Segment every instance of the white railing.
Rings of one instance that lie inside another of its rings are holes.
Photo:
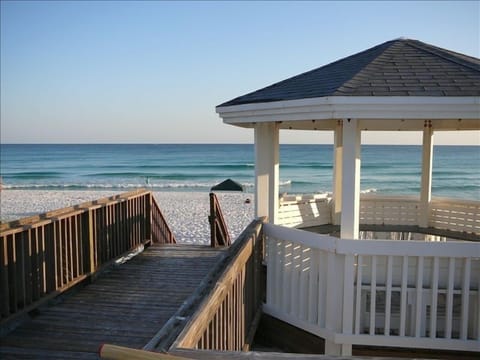
[[[419,200],[417,197],[405,196],[381,196],[369,194],[361,195],[360,208],[360,224],[381,225],[418,225],[419,221]]]
[[[345,240],[284,227],[266,224],[264,229],[267,240],[267,295],[264,312],[326,339],[326,350],[339,347],[344,355],[348,355],[353,344],[469,351],[480,351],[480,244],[464,242],[446,243],[427,243],[419,241],[402,242],[375,240]]]
[[[480,234],[480,201],[475,201],[439,198],[438,198],[432,200],[431,205],[429,221],[429,226],[440,229],[446,229],[454,231],[473,233]]]
[[[279,205],[280,204],[277,223],[284,226],[291,227],[296,227],[300,226],[304,227],[331,224],[331,212],[330,208],[331,198],[329,198],[327,194],[317,194],[315,195],[308,195],[298,196],[292,195],[280,197]]]
[[[421,211],[422,211],[418,197],[406,196],[386,196],[374,194],[362,194],[360,202],[360,224],[377,225],[397,225],[418,226]],[[332,199],[325,195],[306,195],[302,196],[281,197],[277,224],[289,227],[305,227],[332,224]],[[436,198],[431,201],[429,212],[429,221],[428,226],[434,228],[453,231],[480,234],[480,201],[475,201],[456,199],[446,199]]]

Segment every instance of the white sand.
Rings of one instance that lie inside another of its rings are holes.
[[[161,209],[176,237],[178,243],[208,244],[210,240],[210,233],[208,220],[209,210],[209,197],[207,192],[153,192]],[[74,191],[68,190],[64,191],[42,190],[4,190],[0,191],[0,221],[9,221],[97,199],[114,195],[120,193],[112,191]],[[245,193],[217,193],[222,210],[232,239],[236,238],[253,219],[254,213],[253,195]],[[250,204],[245,203],[246,198],[251,200]]]

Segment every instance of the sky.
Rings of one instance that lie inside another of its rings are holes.
[[[406,37],[480,58],[480,1],[474,1],[381,1],[312,1],[308,2],[244,1],[144,1],[4,1],[0,3],[0,125],[2,143],[253,143],[253,130],[223,124],[214,107],[236,97],[399,37]],[[328,132],[281,131],[281,143],[332,143],[333,135]],[[372,132],[361,135],[365,143],[421,143],[421,133],[395,132],[394,136]],[[480,144],[480,132],[436,133],[435,144]]]

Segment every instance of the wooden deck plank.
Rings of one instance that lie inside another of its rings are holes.
[[[31,349],[14,347],[10,347],[2,346],[0,349],[0,358],[3,360],[16,360],[21,359],[26,360],[33,359],[37,360],[38,359],[69,360],[72,359],[85,360],[98,359],[97,355],[90,352],[79,352],[69,351],[65,352],[59,351],[54,351],[39,349]]]
[[[154,336],[197,287],[213,266],[223,250],[203,246],[183,245],[154,245],[132,259],[105,272],[93,282],[76,293],[66,297],[56,305],[39,309],[34,317],[7,335],[0,339],[0,357],[7,359],[12,358],[95,359],[98,348],[103,342],[136,348],[142,347]]]

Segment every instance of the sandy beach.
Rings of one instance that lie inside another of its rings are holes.
[[[209,199],[208,192],[154,192],[155,197],[179,243],[208,244],[210,240],[208,217],[209,213]],[[68,190],[64,191],[44,190],[4,190],[0,194],[0,215],[2,222],[14,220],[61,208],[70,206],[84,202],[114,195],[120,193],[113,191],[78,191]],[[246,198],[253,200],[253,195],[246,193],[218,193],[217,195],[229,229],[232,239],[235,239],[253,218],[254,210],[253,201],[245,203]]]

